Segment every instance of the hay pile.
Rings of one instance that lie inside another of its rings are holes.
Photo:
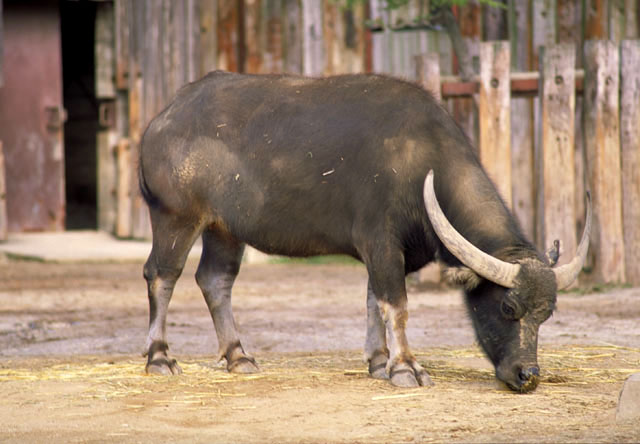
[[[30,368],[19,363],[5,362],[0,370],[0,381],[70,381],[87,384],[85,397],[95,399],[109,399],[151,394],[161,395],[158,401],[202,405],[230,397],[244,397],[255,392],[253,381],[262,381],[261,388],[284,389],[303,386],[351,384],[354,379],[367,379],[367,371],[358,353],[326,353],[322,354],[294,354],[257,356],[263,372],[251,375],[236,375],[227,373],[222,364],[212,364],[210,356],[179,360],[184,373],[182,377],[151,377],[144,374],[144,362],[141,358],[122,357],[106,363],[96,356],[87,358],[73,357],[66,362],[53,362],[37,368]],[[539,350],[539,361],[542,371],[542,384],[550,384],[556,387],[574,387],[600,383],[622,383],[630,374],[640,371],[640,349],[605,345],[601,346],[572,346]],[[479,350],[474,347],[461,349],[434,348],[426,352],[416,354],[418,360],[429,372],[435,383],[453,383],[459,388],[459,383],[495,380],[494,372]],[[137,408],[143,405],[130,404],[130,408]],[[400,396],[392,393],[388,396]]]

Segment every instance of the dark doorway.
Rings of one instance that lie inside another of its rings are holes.
[[[66,214],[66,229],[97,229],[97,192],[96,139],[98,128],[98,104],[95,94],[94,43],[96,8],[95,1],[72,1],[64,0],[60,2],[61,16],[62,63],[63,69],[63,102],[68,115],[64,130]]]

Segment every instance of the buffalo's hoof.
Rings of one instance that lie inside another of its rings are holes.
[[[227,364],[227,369],[230,373],[245,374],[250,374],[259,372],[260,370],[254,358],[246,356],[243,356]]]
[[[418,363],[414,361],[412,362],[399,362],[392,366],[390,372],[390,380],[392,385],[399,387],[410,388],[422,386],[430,386],[434,385],[429,375]]]
[[[148,359],[145,369],[147,374],[166,375],[174,375],[181,374],[182,370],[175,359],[169,358],[168,353],[168,345],[163,341],[154,341],[149,348],[146,354]]]
[[[148,362],[145,369],[147,374],[164,375],[177,375],[182,373],[182,370],[175,359],[172,359],[161,357]]]
[[[388,376],[386,370],[388,355],[382,352],[377,352],[368,362],[368,368],[369,374],[372,378],[379,379],[388,379]]]

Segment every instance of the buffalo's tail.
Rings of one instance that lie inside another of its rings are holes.
[[[139,187],[142,196],[147,204],[150,208],[159,209],[164,207],[161,201],[149,188],[144,176],[142,165],[142,159],[140,159],[138,170]]]

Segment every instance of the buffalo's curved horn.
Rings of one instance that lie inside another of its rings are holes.
[[[453,227],[444,214],[436,198],[433,181],[433,170],[430,170],[425,180],[423,193],[425,204],[429,219],[437,235],[447,249],[464,264],[479,275],[503,287],[511,288],[515,287],[515,279],[520,269],[520,265],[502,261],[484,252],[469,242]]]
[[[560,290],[566,288],[573,283],[582,269],[586,259],[589,244],[589,240],[591,228],[592,211],[591,204],[591,197],[589,192],[587,192],[587,202],[585,226],[583,232],[582,237],[576,252],[576,256],[568,263],[557,268],[553,269],[556,277],[557,288]]]

